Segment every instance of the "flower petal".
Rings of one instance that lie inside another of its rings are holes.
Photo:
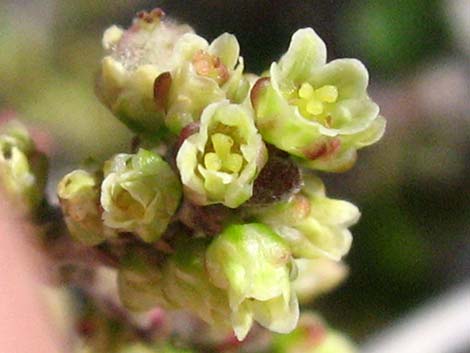
[[[240,50],[239,44],[235,36],[231,34],[227,33],[223,33],[212,42],[209,47],[209,53],[218,57],[219,57],[223,64],[229,69],[233,69],[238,61]]]
[[[314,68],[325,64],[326,60],[326,45],[313,29],[309,28],[297,30],[292,37],[290,45],[287,52],[282,57],[279,62],[279,67],[283,78],[296,83],[296,84],[300,84],[310,78],[311,73]]]

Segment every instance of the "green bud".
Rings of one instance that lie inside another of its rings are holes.
[[[181,196],[181,186],[177,177],[170,167],[161,157],[154,153],[141,148],[137,154],[119,154],[105,164],[101,195],[101,205],[104,209],[103,218],[105,225],[118,231],[133,232],[146,242],[154,242],[163,234],[178,206]]]
[[[230,208],[236,208],[249,199],[253,193],[253,182],[267,161],[267,150],[254,124],[251,111],[240,105],[230,104],[226,101],[209,105],[203,112],[199,132],[188,137],[184,142],[178,152],[176,160],[177,164],[185,190],[185,195],[193,202],[199,205],[221,203]]]
[[[224,32],[210,44],[203,38],[194,34],[186,34],[177,42],[175,50],[180,53],[181,65],[171,73],[172,80],[165,106],[167,110],[166,123],[170,130],[176,133],[180,133],[181,129],[194,121],[198,121],[205,107],[212,103],[228,99],[234,103],[241,103],[247,96],[249,84],[243,75],[243,60],[239,55],[240,48],[236,36]]]
[[[310,27],[297,31],[293,36],[288,51],[277,63],[273,63],[270,70],[270,78],[262,78],[256,83],[251,92],[252,103],[256,112],[256,123],[264,139],[279,148],[305,161],[306,167],[328,171],[343,171],[352,166],[356,158],[356,150],[376,142],[383,135],[386,120],[378,116],[379,108],[367,95],[368,73],[362,63],[354,59],[338,59],[326,64],[326,48],[324,43]]]
[[[352,237],[348,227],[356,223],[361,215],[357,207],[346,201],[331,199],[326,196],[324,185],[319,178],[309,175],[304,175],[304,186],[299,194],[292,197],[289,201],[276,204],[263,208],[251,209],[252,214],[262,222],[267,224],[286,240],[290,247],[294,256],[303,258],[314,259],[320,257],[325,257],[335,260],[340,260],[350,249]]]
[[[163,293],[162,282],[163,277],[158,263],[151,253],[146,252],[142,249],[131,249],[124,259],[123,263],[118,272],[118,280],[119,296],[124,306],[130,310],[135,311],[146,311],[156,307],[166,308],[170,306]]]
[[[205,268],[205,252],[207,248],[206,242],[200,239],[195,241],[194,239],[181,242],[176,246],[176,251],[168,260],[165,264],[163,270],[164,294],[174,309],[180,309],[185,310],[197,316],[205,322],[221,331],[228,330],[227,318],[230,314],[226,293],[222,290],[214,286],[210,281]]]
[[[318,259],[296,259],[295,262],[297,270],[297,277],[293,283],[294,288],[301,303],[306,303],[310,302],[317,297],[332,290],[342,282],[348,274],[348,267],[343,263],[324,258],[320,258]]]
[[[159,135],[164,127],[164,110],[155,102],[154,91],[154,84],[156,79],[160,74],[171,71],[180,63],[179,53],[175,50],[177,41],[186,33],[191,33],[192,29],[186,25],[180,25],[165,19],[164,14],[160,9],[156,9],[149,13],[142,12],[135,18],[131,27],[127,31],[113,25],[103,35],[103,45],[106,50],[107,54],[102,61],[101,71],[97,80],[97,94],[105,105],[124,123],[135,132],[150,135]]]
[[[274,353],[296,353],[300,352],[305,353],[356,353],[357,351],[353,344],[345,337],[339,333],[328,328],[320,318],[311,313],[304,313],[300,318],[298,327],[293,331],[286,335],[276,335],[273,340],[273,345],[272,349]]]
[[[0,183],[8,194],[19,201],[26,206],[28,210],[32,210],[37,207],[43,199],[43,194],[47,176],[47,160],[45,156],[36,150],[34,143],[25,127],[18,122],[14,121],[7,124],[0,129]]]
[[[99,203],[100,193],[100,180],[94,175],[84,170],[76,170],[63,177],[58,186],[57,191],[59,200],[64,217],[66,223],[71,236],[76,240],[90,246],[96,245],[102,242],[107,238],[112,237],[116,235],[114,231],[103,225]]]
[[[206,258],[206,266],[212,281],[216,286],[227,291],[231,314],[230,318],[235,334],[240,341],[245,338],[254,321],[275,332],[286,333],[294,329],[297,323],[299,312],[297,297],[291,285],[291,255],[288,247],[280,237],[264,224],[246,224],[244,225],[232,225],[228,227],[212,242],[207,251]]]

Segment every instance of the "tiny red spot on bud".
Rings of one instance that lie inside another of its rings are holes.
[[[315,160],[321,158],[326,158],[330,157],[336,153],[339,149],[341,145],[341,140],[337,138],[333,138],[326,141],[320,142],[321,143],[316,142],[313,147],[308,148],[304,151],[304,155],[307,159],[311,160]]]
[[[171,87],[172,81],[172,75],[168,72],[164,72],[157,77],[154,82],[154,100],[156,104],[158,109],[162,111],[166,111],[167,105],[168,95]]]
[[[200,126],[199,122],[193,122],[187,125],[181,130],[176,148],[178,150],[186,139],[190,136],[198,132]]]
[[[264,77],[257,80],[252,89],[250,95],[251,102],[254,108],[255,107],[256,109],[257,102],[262,92],[270,83],[270,78],[268,77]]]

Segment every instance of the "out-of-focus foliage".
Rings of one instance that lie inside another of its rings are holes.
[[[83,9],[75,12],[70,11],[71,2],[27,2],[27,4],[7,1],[0,4],[0,68],[0,109],[13,109],[21,113],[23,117],[50,132],[57,150],[55,154],[60,158],[69,161],[79,161],[91,155],[97,158],[105,158],[111,153],[125,148],[129,134],[107,111],[95,98],[93,90],[93,73],[101,55],[100,43],[95,39],[100,37],[100,28],[92,25],[97,18],[90,17],[90,2],[81,1]],[[103,8],[94,15],[103,14],[107,9]]]
[[[445,50],[448,46],[448,38],[443,16],[443,3],[438,0],[402,0],[396,1],[392,4],[386,0],[365,1],[359,0],[350,2],[339,17],[339,39],[346,52],[353,57],[360,55],[365,61],[372,71],[391,77],[402,71],[409,71],[415,69],[427,59]]]

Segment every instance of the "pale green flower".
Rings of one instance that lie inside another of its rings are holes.
[[[254,321],[275,332],[286,333],[294,329],[297,323],[299,312],[297,297],[291,285],[291,256],[289,248],[279,236],[266,226],[261,224],[247,224],[243,225],[232,225],[228,227],[212,242],[207,251],[206,258],[206,266],[212,281],[216,286],[226,291],[231,311],[230,320],[237,338],[241,341],[246,336]]]
[[[116,236],[116,233],[111,229],[105,226],[101,218],[100,201],[100,181],[97,176],[84,170],[76,170],[63,177],[58,185],[57,192],[64,218],[71,236],[75,239],[87,245],[93,246],[98,244],[110,237]]]
[[[28,210],[32,210],[39,205],[43,198],[43,194],[47,176],[47,159],[43,154],[36,150],[34,143],[25,127],[18,122],[14,121],[2,126],[0,133],[0,184],[8,194],[22,203]]]
[[[262,208],[250,209],[251,213],[260,221],[267,224],[286,240],[290,247],[294,256],[303,258],[314,259],[320,257],[326,257],[337,261],[348,252],[352,241],[352,237],[348,227],[356,223],[361,215],[357,207],[346,201],[331,199],[326,196],[324,185],[319,178],[309,175],[304,175],[304,186],[300,193],[294,196],[288,201]]]
[[[236,208],[249,199],[253,192],[253,182],[266,162],[267,158],[267,150],[254,124],[252,114],[250,110],[241,105],[234,105],[224,101],[209,105],[204,111],[201,118],[200,130],[186,139],[179,150],[176,158],[177,164],[185,190],[185,195],[193,202],[199,205],[204,205],[220,203],[232,208]]]
[[[163,73],[171,71],[180,64],[179,53],[175,50],[176,44],[184,34],[193,32],[192,28],[186,25],[180,25],[164,18],[163,11],[156,9],[149,13],[142,12],[135,18],[130,28],[126,30],[113,26],[106,30],[103,37],[103,45],[106,50],[107,54],[102,61],[101,71],[97,80],[97,94],[106,106],[123,122],[134,131],[147,135],[158,136],[164,131],[164,109],[156,101],[154,95],[154,84],[157,77]],[[166,94],[169,86],[160,94]]]
[[[205,322],[221,331],[228,331],[231,325],[227,322],[227,318],[230,314],[230,310],[225,292],[215,286],[210,282],[208,274],[205,267],[205,252],[207,248],[206,242],[201,239],[187,239],[176,244],[176,252],[168,259],[163,268],[163,291],[173,309],[185,310],[197,316]]]
[[[298,327],[293,331],[286,335],[276,335],[273,340],[272,352],[276,353],[358,353],[357,349],[351,341],[343,335],[331,329],[316,315],[312,313],[303,313],[299,321]]]
[[[163,274],[162,276],[160,265],[152,255],[154,254],[147,252],[143,249],[134,248],[128,251],[118,272],[118,279],[119,297],[124,306],[130,310],[135,311],[146,311],[157,307],[166,308],[170,306],[163,293],[162,284]]]
[[[228,99],[233,103],[241,103],[247,96],[249,85],[248,81],[243,75],[243,60],[239,55],[240,48],[236,36],[226,33],[222,34],[210,44],[203,38],[198,35],[187,33],[177,42],[175,51],[179,53],[180,65],[171,74],[172,79],[171,85],[165,105],[167,111],[166,122],[171,131],[178,133],[188,124],[199,120],[202,112],[206,106],[212,103]]]
[[[386,121],[378,115],[380,108],[367,96],[368,72],[360,61],[353,59],[339,59],[326,63],[326,48],[324,43],[310,27],[297,31],[293,36],[288,50],[277,63],[271,65],[270,78],[261,78],[251,92],[252,102],[256,112],[256,123],[265,140],[305,162],[306,167],[329,171],[342,171],[355,164],[356,150],[374,143],[383,135]]]
[[[152,152],[141,149],[137,154],[119,154],[105,164],[101,195],[101,204],[104,210],[103,217],[105,225],[118,231],[132,232],[147,242],[154,242],[161,236],[166,229],[179,204],[181,196],[181,186],[179,180],[168,164],[159,156]]]

